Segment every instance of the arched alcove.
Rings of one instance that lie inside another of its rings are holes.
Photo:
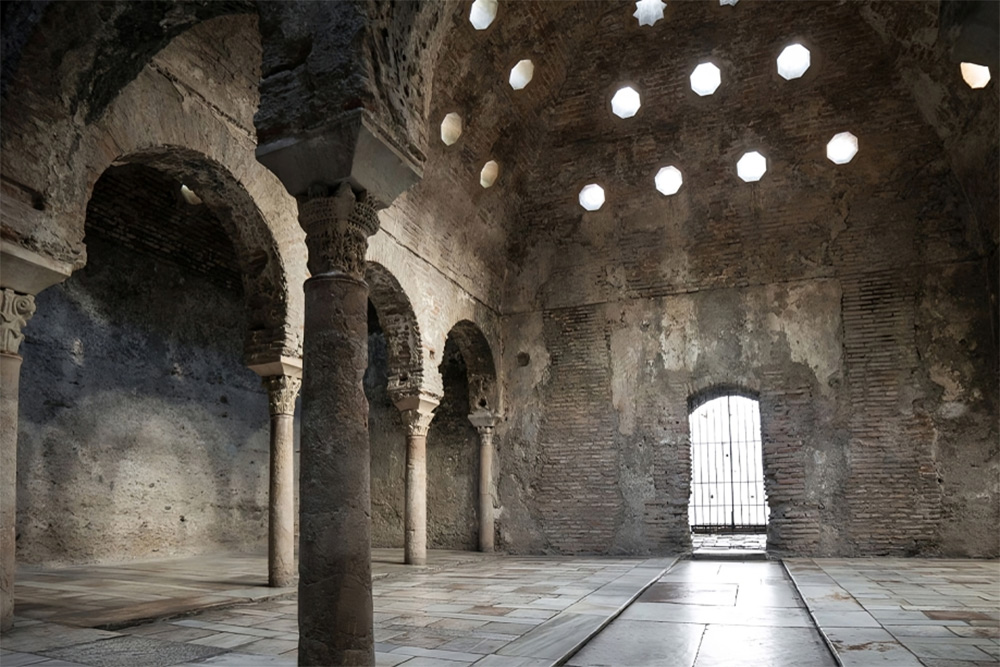
[[[233,242],[232,228],[241,224],[241,201],[229,201],[226,207],[212,205],[232,192],[214,189],[212,176],[192,172],[191,188],[204,203],[185,199],[177,173],[152,166],[171,163],[164,153],[163,160],[135,161],[109,168],[96,183],[87,210],[88,264],[63,283],[40,294],[36,333],[25,343],[36,361],[23,369],[18,461],[19,562],[60,563],[127,560],[144,557],[261,548],[267,533],[268,408],[258,377],[246,367],[243,358],[247,320],[256,316],[247,288],[245,243]]]

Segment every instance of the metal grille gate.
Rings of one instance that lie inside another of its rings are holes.
[[[729,395],[708,401],[691,412],[689,418],[691,441],[692,474],[691,495],[689,503],[689,524],[694,533],[765,533],[768,513],[764,488],[759,406],[757,400],[737,395]]]

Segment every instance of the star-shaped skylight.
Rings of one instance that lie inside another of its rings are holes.
[[[652,26],[664,16],[664,10],[666,3],[661,0],[638,0],[636,3],[636,10],[633,15],[638,21],[640,26],[648,25]]]

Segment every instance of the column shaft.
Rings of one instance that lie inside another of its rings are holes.
[[[293,436],[294,416],[289,414],[271,414],[269,513],[269,558],[268,563],[269,585],[273,587],[288,587],[294,580],[296,571],[294,554],[295,540],[294,527],[295,523],[294,482],[294,449]]]
[[[411,433],[407,435],[405,518],[404,552],[406,564],[425,565],[427,556],[426,523],[426,484],[427,480],[426,457],[426,432],[422,433]]]
[[[370,474],[367,405],[361,382],[367,365],[367,286],[364,281],[347,273],[333,272],[313,276],[305,284],[305,319],[303,365],[300,485],[299,665],[374,665],[373,618],[370,555]]]
[[[480,433],[480,464],[479,487],[479,546],[481,552],[492,552],[494,548],[494,508],[492,488],[493,448],[493,428],[481,428]]]
[[[16,495],[17,477],[16,472],[19,376],[22,359],[19,355],[0,353],[0,609],[0,630],[9,629],[13,621],[14,599],[14,583],[16,559]]]

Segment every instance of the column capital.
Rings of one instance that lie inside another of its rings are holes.
[[[469,420],[481,435],[492,434],[493,429],[499,421],[499,416],[495,413],[482,407],[472,412],[468,417]]]
[[[394,403],[400,411],[408,435],[426,435],[434,415],[433,412],[439,404],[439,399],[433,395],[421,393],[402,397],[395,399]]]
[[[319,186],[310,187],[309,194],[299,202],[299,221],[306,234],[306,242],[308,250],[308,269],[313,276],[335,272],[344,273],[363,281],[368,237],[374,234],[380,227],[374,200],[365,192],[355,193],[350,184],[345,181],[333,187]]]
[[[269,414],[273,416],[279,414],[294,415],[295,403],[301,384],[301,378],[287,375],[275,375],[262,378],[262,383],[268,391],[269,407]]]
[[[22,329],[36,311],[34,296],[20,293],[8,288],[3,288],[0,292],[0,352],[12,355],[18,354],[19,346],[24,339]]]

